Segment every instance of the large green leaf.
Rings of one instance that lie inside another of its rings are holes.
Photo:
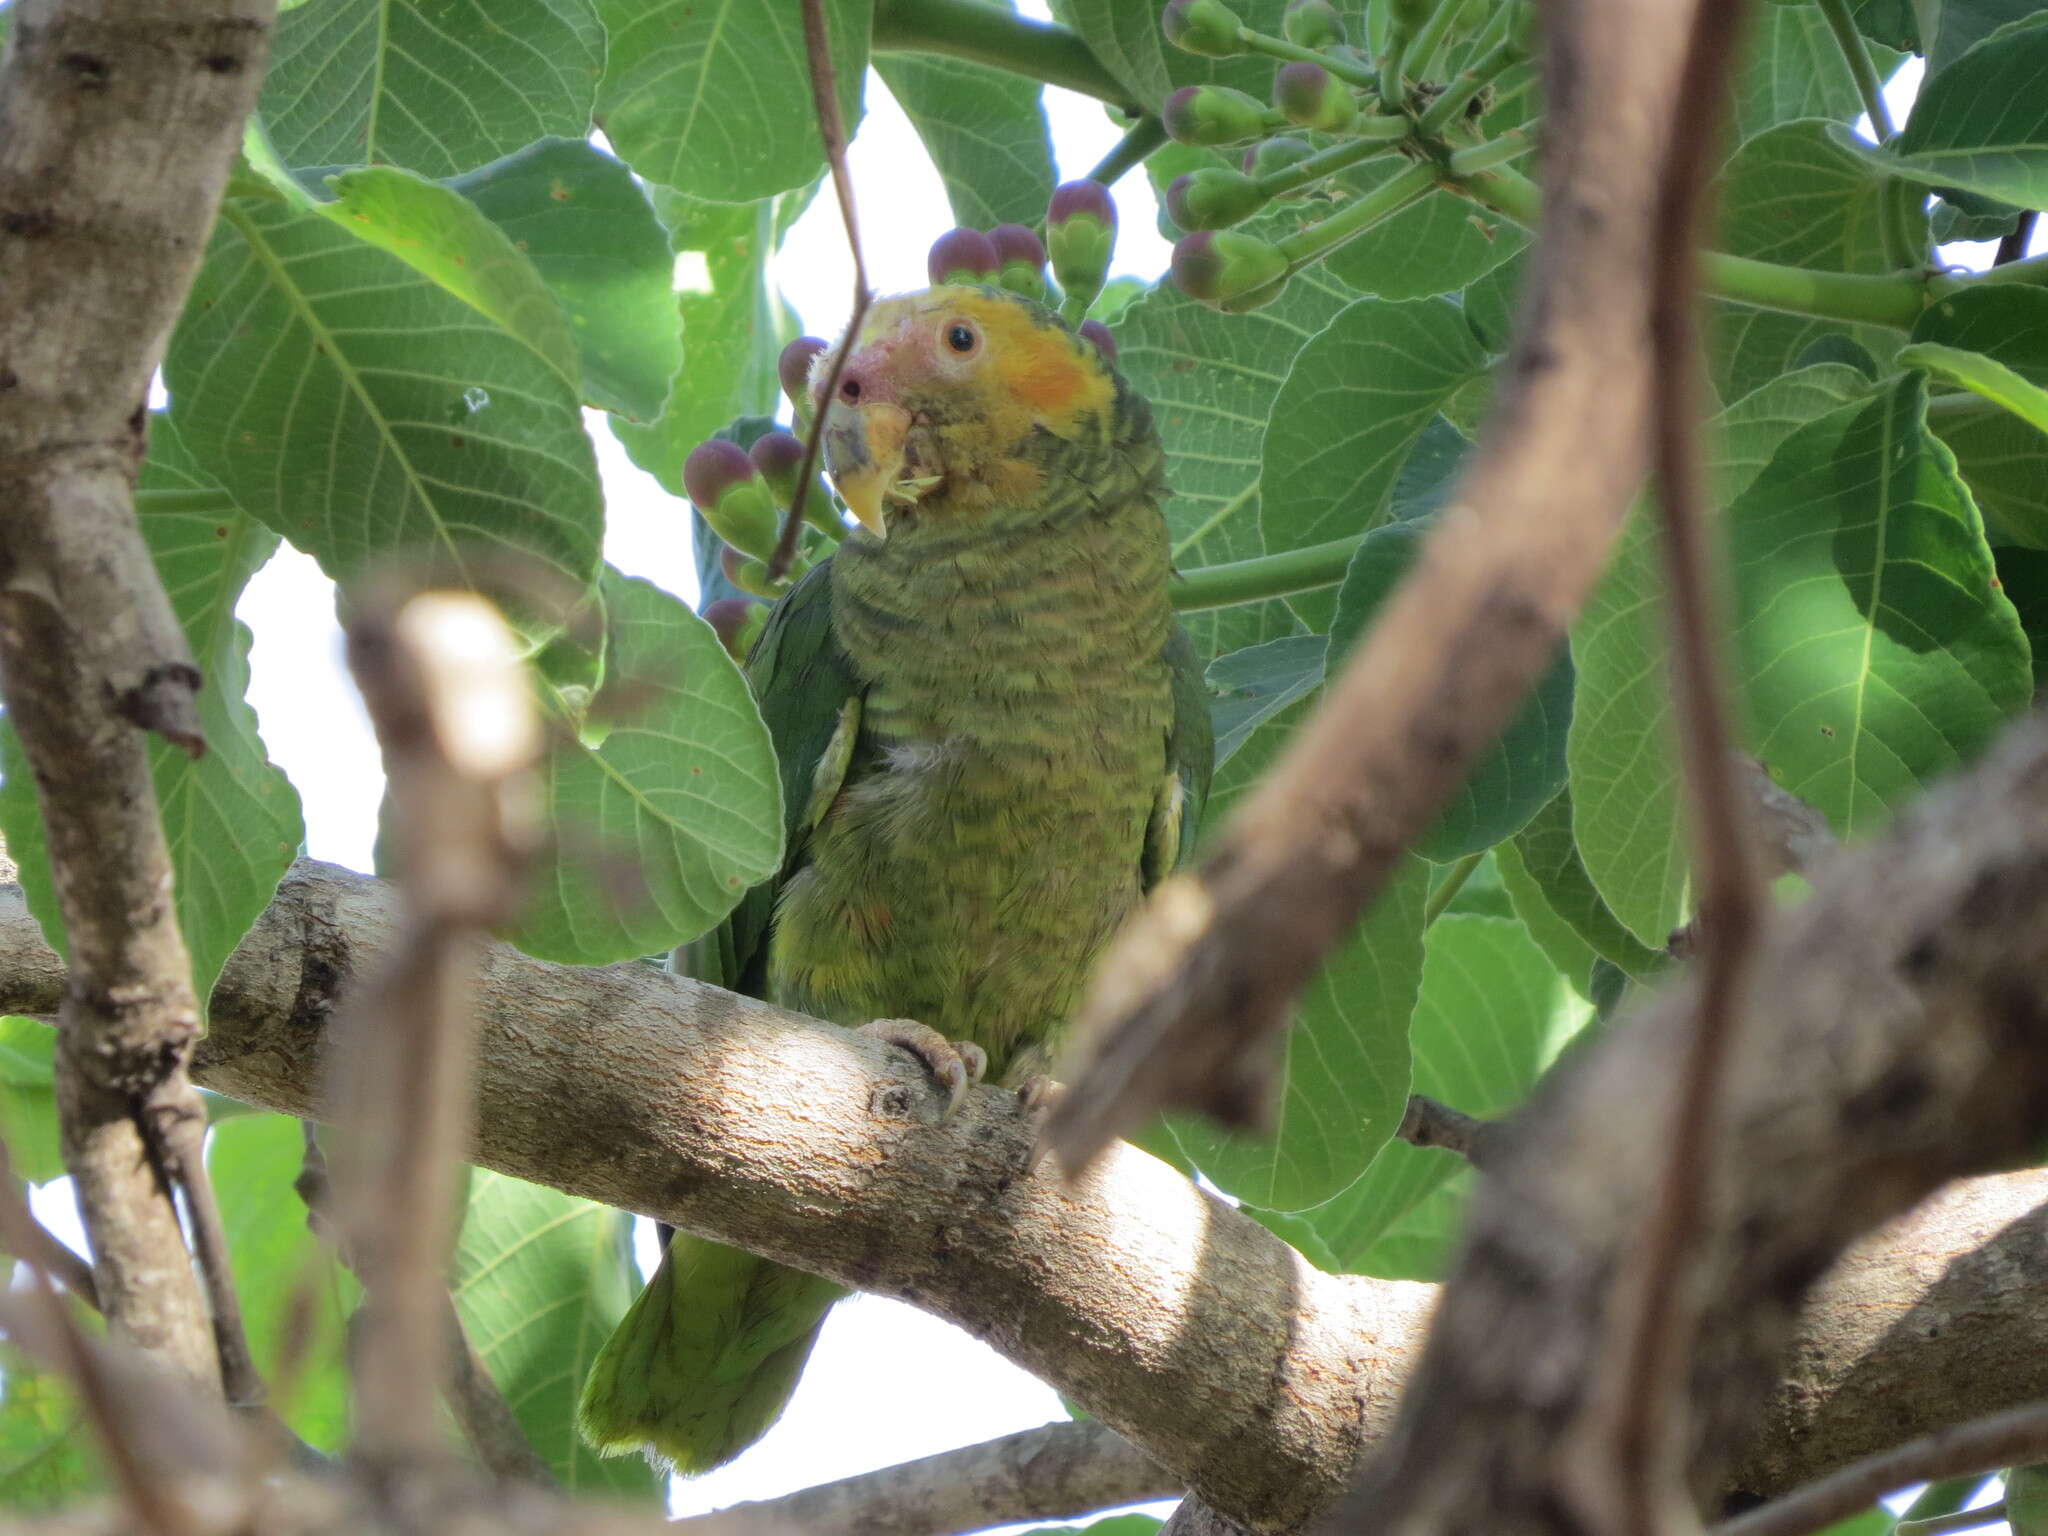
[[[1929,414],[1935,430],[1952,451],[1995,540],[2048,549],[2048,433],[2002,409],[1957,410],[1945,403],[1943,410]],[[1933,344],[1982,354],[2036,388],[2048,388],[2048,291],[2014,284],[1975,288],[1943,298],[1923,315],[1911,338],[1915,344]]]
[[[1398,304],[1368,297],[1349,305],[1299,351],[1273,404],[1271,424],[1265,434],[1259,490],[1261,527],[1267,548],[1278,552],[1364,532],[1389,519],[1389,500],[1397,478],[1423,430],[1457,390],[1484,373],[1488,360],[1456,305],[1438,298]],[[1334,593],[1326,590],[1290,598],[1290,606],[1312,629],[1326,626],[1337,605]]]
[[[1480,759],[1417,847],[1425,857],[1443,863],[1489,847],[1515,832],[1557,794],[1565,779],[1567,733],[1571,716],[1574,679],[1569,651],[1563,648],[1492,749]],[[1339,589],[1329,638],[1330,656],[1342,659],[1407,573],[1430,528],[1425,522],[1405,521],[1375,529],[1360,546]]]
[[[547,135],[583,138],[589,130],[606,41],[591,0],[319,0],[279,15],[258,113],[284,163],[294,168],[390,163],[436,178],[465,172]]]
[[[1359,292],[1392,301],[1418,299],[1457,291],[1525,248],[1530,237],[1520,227],[1461,196],[1438,189],[1329,254],[1324,263],[1334,275]],[[1411,164],[1404,158],[1390,152],[1337,179],[1347,198],[1373,189]]]
[[[1325,636],[1312,634],[1289,636],[1217,657],[1206,670],[1205,680],[1212,693],[1211,716],[1214,739],[1214,763],[1217,768],[1228,762],[1264,723],[1322,685],[1328,640]]]
[[[2030,653],[2012,604],[2000,593],[1980,520],[1948,452],[1926,430],[1924,380],[1911,373],[1874,399],[1841,408],[1791,434],[1729,510],[1738,619],[1737,654],[1751,741],[1777,781],[1822,812],[1845,837],[1876,828],[1899,798],[1980,751],[2003,719],[2026,705],[2031,693]]]
[[[1981,39],[1961,57],[1926,80],[1905,126],[1881,158],[1895,173],[1936,187],[1957,186],[2027,208],[2048,208],[2048,14],[2037,13]]]
[[[56,1033],[52,1028],[33,1019],[0,1016],[0,1136],[4,1138],[13,1174],[33,1184],[46,1182],[64,1175],[55,1102],[53,1061]]]
[[[1971,48],[2002,27],[2038,14],[2045,8],[2040,0],[1920,0],[1932,17],[1932,47],[1924,50],[1928,78],[1938,74]]]
[[[1863,109],[1853,80],[1827,24],[1815,5],[1772,5],[1756,7],[1746,28],[1746,56],[1737,73],[1733,103],[1737,141],[1745,140],[1774,125],[1799,118],[1825,118],[1852,122]],[[1887,69],[1893,56],[1887,49],[1872,49],[1881,72]]]
[[[583,395],[592,404],[647,422],[658,416],[682,357],[672,282],[673,261],[666,235],[643,190],[623,164],[583,140],[546,139],[449,183],[510,237],[562,304],[580,355]]]
[[[1883,230],[1884,204],[1897,196],[1867,158],[1832,141],[1825,121],[1803,119],[1774,126],[1744,143],[1729,161],[1721,177],[1718,245],[1733,255],[1828,272],[1875,274],[1887,270]],[[1881,357],[1897,346],[1897,332],[1781,313],[1719,300],[1710,331],[1714,380],[1724,399],[1738,400],[1788,370],[1807,348],[1826,337],[1850,336]]]
[[[954,218],[962,225],[985,229],[1006,221],[1034,226],[1043,220],[1056,178],[1040,88],[1035,81],[972,62],[930,54],[889,54],[876,56],[875,67],[917,131],[943,181]]]
[[[567,1491],[656,1501],[666,1481],[639,1457],[600,1457],[584,1443],[575,1426],[575,1409],[590,1362],[623,1315],[635,1288],[630,1239],[631,1217],[558,1192],[481,1169],[471,1173],[468,1204],[451,1274],[451,1288],[465,1330],[531,1443]]]
[[[277,536],[251,518],[192,462],[170,421],[152,418],[150,453],[141,474],[137,505],[140,529],[205,682],[194,702],[209,747],[196,759],[154,736],[147,743],[153,785],[173,870],[175,908],[187,947],[195,992],[203,1007],[220,969],[272,896],[304,839],[298,796],[282,772],[268,761],[247,698],[250,634],[233,613],[244,584],[276,547]],[[53,949],[67,954],[33,783],[11,722],[0,721],[0,825],[30,907]]]
[[[336,1452],[346,1441],[349,1420],[345,1338],[346,1322],[361,1299],[361,1288],[309,1229],[307,1209],[294,1184],[303,1157],[302,1123],[286,1115],[258,1114],[234,1118],[217,1126],[208,1138],[207,1168],[225,1219],[231,1264],[248,1339],[256,1364],[266,1380],[276,1381],[278,1364],[302,1349],[294,1389],[276,1405],[292,1429],[319,1450]]]
[[[1665,954],[1641,944],[1610,912],[1581,861],[1573,831],[1570,793],[1568,787],[1540,811],[1512,838],[1494,850],[1499,871],[1515,911],[1555,965],[1588,996],[1593,960],[1602,958],[1639,980],[1653,976],[1666,962]]]
[[[814,108],[799,5],[742,0],[596,0],[610,39],[599,95],[598,118],[613,148],[642,178],[701,198],[738,203],[808,184],[825,165]],[[851,135],[860,121],[872,0],[823,0],[830,51],[844,126]]]
[[[1271,1137],[1219,1131],[1213,1123],[1187,1116],[1169,1117],[1165,1134],[1148,1139],[1152,1149],[1184,1159],[1233,1196],[1268,1209],[1291,1212],[1322,1202],[1356,1179],[1397,1127],[1409,1090],[1407,1027],[1422,969],[1422,912],[1429,866],[1411,856],[1398,871],[1350,938],[1332,954],[1306,992],[1283,1045],[1282,1088]],[[1205,817],[1210,826],[1222,826],[1239,797],[1256,781],[1319,700],[1320,689],[1266,720],[1218,773]]]
[[[1413,1090],[1470,1114],[1493,1118],[1518,1106],[1543,1067],[1590,1013],[1518,920],[1507,918],[1447,913],[1432,924],[1425,939],[1422,983],[1409,1033],[1414,1063]],[[1324,1205],[1297,1214],[1315,1231],[1344,1270],[1354,1270],[1399,1221],[1466,1165],[1455,1153],[1389,1141],[1362,1178]]]
[[[329,575],[343,581],[413,545],[466,565],[479,554],[547,568],[579,590],[595,576],[603,504],[574,382],[550,359],[405,263],[355,238],[330,218],[257,198],[228,202],[165,361],[174,422],[193,458],[245,508],[317,558]]]
[[[1166,478],[1175,495],[1165,504],[1176,564],[1182,570],[1254,557],[1267,552],[1260,528],[1259,478],[1262,442],[1287,361],[1354,297],[1326,273],[1314,268],[1294,278],[1274,303],[1245,315],[1229,317],[1203,306],[1168,284],[1154,289],[1127,306],[1112,327],[1119,343],[1119,370],[1151,404],[1167,455]],[[1187,615],[1184,624],[1204,658],[1291,634],[1298,626],[1284,602],[1267,602]]]
[[[1660,949],[1689,912],[1690,881],[1677,770],[1672,751],[1663,583],[1653,521],[1640,501],[1630,515],[1607,573],[1596,587],[1571,637],[1578,682],[1567,751],[1576,842],[1587,872],[1614,916],[1649,949]],[[1733,404],[1716,419],[1710,438],[1716,490],[1724,502],[1741,493],[1793,429],[1869,392],[1868,380],[1849,364],[1824,364],[1792,373]]]
[[[543,802],[552,838],[525,912],[509,937],[539,958],[574,964],[605,964],[669,950],[707,930],[779,865],[783,817],[774,751],[744,679],[709,626],[670,594],[607,569],[600,587],[609,616],[605,682],[584,720],[554,695],[558,730],[545,766]]]

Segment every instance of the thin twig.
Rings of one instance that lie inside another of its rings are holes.
[[[217,1356],[227,1403],[235,1409],[260,1410],[267,1400],[265,1384],[251,1353],[235,1285],[224,1220],[203,1163],[207,1120],[193,1092],[190,1107],[161,1107],[149,1123],[165,1158],[186,1195],[193,1250],[208,1299]]]
[[[1699,992],[1657,1187],[1644,1213],[1641,1241],[1629,1248],[1591,1390],[1596,1404],[1576,1441],[1571,1480],[1592,1530],[1641,1535],[1669,1528],[1685,1505],[1678,1419],[1697,1311],[1690,1283],[1702,1239],[1702,1217],[1715,1177],[1724,1091],[1759,924],[1757,859],[1746,798],[1734,769],[1726,680],[1709,547],[1699,433],[1698,267],[1706,200],[1744,8],[1739,0],[1701,0],[1695,12],[1676,99],[1653,226],[1651,336],[1653,363],[1652,438],[1670,618],[1673,693],[1680,749],[1693,806],[1694,841],[1702,888]]]
[[[2038,210],[2028,209],[2020,213],[2014,229],[2001,238],[1993,259],[1993,266],[2009,265],[2026,257],[2038,219]]]
[[[1395,1135],[1400,1141],[1421,1148],[1438,1148],[1456,1153],[1476,1167],[1486,1167],[1491,1157],[1491,1138],[1497,1127],[1496,1122],[1470,1115],[1423,1095],[1411,1093]]]
[[[802,17],[815,114],[841,215],[854,272],[854,289],[850,314],[841,344],[831,352],[819,400],[831,402],[872,298],[859,232],[854,194],[847,162],[847,137],[838,101],[823,0],[802,0]],[[805,505],[816,474],[827,412],[821,402],[805,435],[804,453],[788,512],[766,571],[770,582],[780,580],[793,561],[804,520]]]
[[[1709,1536],[1802,1536],[1823,1529],[1873,1506],[1883,1495],[1909,1485],[2048,1459],[2048,1403],[2036,1403],[1945,1429],[1863,1459],[1771,1503],[1762,1505],[1713,1528]]]

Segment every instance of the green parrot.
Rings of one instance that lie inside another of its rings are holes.
[[[825,421],[826,468],[861,526],[782,598],[756,642],[746,670],[778,752],[787,826],[786,861],[722,925],[679,956],[690,974],[810,1015],[876,1032],[917,1052],[957,1099],[985,1070],[1032,1101],[1043,1096],[1053,1050],[1097,956],[1133,907],[1188,851],[1210,780],[1213,744],[1200,665],[1171,611],[1161,447],[1149,411],[1096,346],[1037,303],[993,287],[951,284],[877,302],[855,337]],[[583,1434],[604,1453],[649,1449],[687,1475],[720,1466],[758,1439],[781,1414],[840,1286],[707,1240],[675,1233],[660,1266],[593,1364],[579,1408]],[[830,354],[813,368],[812,389],[822,389]]]

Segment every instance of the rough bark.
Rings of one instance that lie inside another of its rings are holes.
[[[1437,1294],[1433,1287],[1320,1275],[1265,1231],[1127,1146],[1077,1188],[1025,1169],[1029,1131],[1011,1096],[985,1089],[937,1125],[937,1094],[903,1052],[636,964],[575,971],[491,947],[481,977],[477,1161],[652,1216],[922,1306],[967,1328],[1086,1404],[1226,1517],[1267,1532],[1296,1526],[1338,1489],[1359,1447],[1385,1430]],[[1987,764],[1876,843],[1831,859],[1814,898],[1766,943],[1733,1090],[1743,1179],[1714,1223],[1709,1343],[1695,1371],[1700,1480],[1764,1493],[1955,1419],[1958,1382],[1981,1413],[2048,1391],[2048,1355],[2028,1293],[2048,1284],[2048,1248],[2023,1216],[2048,1197],[2048,1172],[1978,1181],[1967,1216],[1927,1216],[1874,1238],[1820,1296],[1766,1422],[1768,1449],[1727,1471],[1735,1441],[1772,1395],[1801,1291],[1854,1232],[1883,1220],[1953,1173],[2008,1164],[2032,1151],[2048,1109],[2048,975],[2048,721],[2023,724]],[[1446,1506],[1514,1530],[1517,1480],[1540,1477],[1549,1421],[1570,1411],[1598,1296],[1658,1135],[1686,998],[1682,989],[1622,1021],[1550,1083],[1504,1144],[1477,1208],[1478,1242],[1463,1261],[1395,1453]],[[397,905],[377,881],[303,862],[223,975],[198,1071],[208,1085],[286,1113],[313,1112],[322,1027],[341,982],[391,946]],[[48,1017],[60,1002],[61,972],[12,891],[0,898],[0,1009]]]
[[[63,1014],[57,1090],[66,1157],[93,1246],[96,1285],[111,1328],[199,1379],[218,1379],[215,1344],[169,1197],[171,1148],[195,1151],[202,1118],[181,1070],[199,1023],[148,771],[143,731],[152,730],[190,751],[204,750],[191,699],[201,680],[135,523],[131,493],[143,450],[146,390],[196,265],[264,66],[273,0],[21,0],[0,80],[0,427],[0,496],[9,508],[0,550],[0,681],[36,787],[73,969]]]

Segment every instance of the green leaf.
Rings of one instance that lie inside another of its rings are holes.
[[[2031,693],[2030,653],[2011,603],[2000,593],[1979,517],[1948,453],[1926,430],[1924,382],[1911,373],[1875,399],[1842,408],[1792,433],[1729,511],[1738,617],[1736,643],[1751,740],[1777,781],[1822,812],[1845,838],[1877,827],[1900,797],[1977,754],[2004,718],[2025,706]]]
[[[2000,587],[2013,603],[2029,643],[2034,672],[2034,686],[2037,694],[2048,689],[2048,552],[2007,546],[1994,549]]]
[[[337,174],[329,183],[338,200],[321,206],[321,212],[358,238],[393,255],[524,342],[573,384],[580,376],[576,342],[562,304],[508,236],[469,201],[450,188],[401,170],[380,167]]]
[[[2048,435],[2005,410],[1961,412],[1945,407],[1931,416],[1937,433],[1956,455],[1958,467],[1997,540],[2048,549]],[[1912,334],[1914,344],[1935,344],[1982,354],[2036,388],[2048,388],[2048,291],[2017,284],[2000,284],[1949,295],[1926,311]]]
[[[577,590],[595,576],[603,503],[574,385],[551,361],[409,266],[349,235],[329,219],[273,203],[229,201],[165,359],[173,420],[193,458],[245,508],[317,558],[329,576],[346,581],[407,547],[423,545],[461,567],[480,553],[543,567]]]
[[[811,92],[800,7],[747,0],[596,0],[610,39],[598,101],[598,116],[613,148],[641,177],[699,198],[729,202],[747,201],[804,185],[816,177],[825,164]],[[845,130],[850,137],[860,124],[872,0],[824,0],[828,44]]]
[[[2036,16],[2044,9],[2041,0],[1940,0],[1928,6],[1932,21],[1932,47],[1925,50],[1927,77],[1932,78],[1977,44],[2006,25]]]
[[[18,1511],[52,1509],[105,1490],[109,1487],[93,1433],[73,1393],[57,1375],[11,1346],[0,1349],[0,1504]]]
[[[2011,368],[1981,353],[1934,343],[1916,343],[1901,349],[1894,360],[1902,367],[1924,369],[1958,384],[2000,406],[2037,429],[2048,433],[2048,391],[2027,381]]]
[[[64,1175],[54,1094],[53,1060],[56,1030],[33,1019],[0,1016],[0,1136],[4,1138],[13,1174],[33,1184],[45,1183]]]
[[[547,135],[581,138],[588,133],[605,51],[605,35],[589,0],[423,0],[405,5],[386,0],[324,0],[284,12],[278,20],[258,113],[284,163],[294,168],[390,163],[436,178],[465,172]]]
[[[1829,272],[1875,274],[1889,268],[1881,226],[1888,185],[1865,156],[1843,147],[1829,137],[1829,123],[1804,118],[1774,127],[1745,142],[1729,161],[1721,177],[1718,244],[1732,255]],[[1829,338],[1852,338],[1880,357],[1897,346],[1896,332],[1715,301],[1710,335],[1714,381],[1723,398],[1736,401],[1787,371],[1802,354]]]
[[[564,964],[606,964],[665,951],[708,930],[780,863],[782,816],[774,751],[744,679],[708,625],[662,589],[607,569],[600,585],[609,612],[605,684],[582,722],[551,694],[560,725],[544,768],[543,802],[551,837],[528,907],[509,937],[528,954]]]
[[[318,1450],[339,1451],[349,1427],[349,1389],[344,1343],[347,1320],[361,1300],[361,1288],[308,1227],[306,1205],[294,1187],[303,1157],[302,1123],[286,1115],[262,1114],[238,1117],[216,1126],[208,1139],[207,1166],[226,1224],[230,1259],[250,1348],[266,1381],[279,1381],[279,1367],[294,1350],[293,1331],[305,1328],[303,1364],[294,1389],[276,1404],[291,1428]],[[302,1297],[309,1310],[296,1314]]]
[[[1084,1532],[1089,1536],[1154,1536],[1164,1528],[1162,1522],[1154,1517],[1141,1514],[1127,1514],[1096,1521],[1084,1526],[1039,1527],[1024,1533],[1023,1536],[1078,1536]]]
[[[1251,738],[1256,729],[1322,684],[1327,640],[1321,635],[1289,636],[1218,657],[1209,665],[1204,678],[1212,692],[1211,717],[1215,739],[1214,762],[1219,769]]]
[[[1609,569],[1592,594],[1571,638],[1577,685],[1567,751],[1576,842],[1586,870],[1614,916],[1647,947],[1658,950],[1689,913],[1690,886],[1676,766],[1672,751],[1663,585],[1653,521],[1640,500],[1625,525]],[[1868,380],[1850,365],[1828,364],[1802,370],[1755,391],[1717,416],[1709,441],[1718,499],[1725,503],[1743,491],[1793,429],[1869,392]]]
[[[1042,220],[1056,179],[1040,88],[1036,82],[976,63],[930,54],[888,54],[875,57],[875,67],[915,128],[944,183],[954,219],[963,226],[986,229],[1005,221],[1037,226]]]
[[[682,358],[672,282],[673,262],[667,235],[639,184],[622,163],[582,140],[546,139],[448,183],[510,237],[563,305],[579,353],[583,397],[594,405],[649,422],[658,417]]]
[[[1335,1267],[1380,1278],[1435,1283],[1445,1279],[1464,1225],[1467,1208],[1478,1181],[1475,1171],[1460,1167],[1387,1224],[1377,1239],[1354,1257],[1350,1265]]]
[[[2028,208],[2048,208],[2048,15],[2038,13],[1983,38],[1953,63],[1926,79],[1906,124],[1887,151],[1872,153],[1898,174],[1936,187],[1956,186]]]
[[[1422,965],[1422,911],[1429,866],[1412,856],[1403,863],[1349,940],[1331,956],[1307,990],[1283,1045],[1282,1088],[1271,1137],[1220,1131],[1213,1123],[1190,1116],[1168,1116],[1165,1133],[1147,1139],[1150,1149],[1193,1165],[1232,1196],[1275,1211],[1299,1210],[1324,1201],[1356,1179],[1397,1127],[1408,1094],[1407,1020],[1414,1006]],[[1223,825],[1236,801],[1262,773],[1319,700],[1319,689],[1267,720],[1218,773],[1204,818],[1211,827]]]
[[[1170,285],[1161,285],[1128,305],[1113,326],[1119,346],[1119,371],[1150,403],[1166,452],[1166,480],[1176,493],[1165,505],[1177,568],[1185,570],[1254,557],[1268,552],[1260,527],[1261,445],[1288,360],[1354,297],[1327,274],[1312,268],[1291,280],[1275,303],[1245,315],[1228,316],[1206,308]],[[1204,658],[1288,635],[1299,627],[1286,605],[1278,600],[1188,615],[1183,623]]]
[[[1392,489],[1420,434],[1457,390],[1484,372],[1488,361],[1457,306],[1437,298],[1402,304],[1362,298],[1336,316],[1297,353],[1272,407],[1272,420],[1264,439],[1260,487],[1262,531],[1267,549],[1288,550],[1363,532],[1388,520]],[[1327,624],[1337,602],[1328,590],[1289,598],[1290,607],[1313,629]]]
[[[1413,1090],[1472,1115],[1491,1118],[1516,1108],[1558,1048],[1581,1027],[1590,1013],[1518,920],[1452,913],[1439,918],[1425,935],[1422,983],[1409,1034],[1414,1063]],[[1401,1218],[1467,1165],[1454,1153],[1388,1141],[1361,1179],[1325,1204],[1298,1215],[1315,1230],[1343,1269],[1352,1271]]]
[[[660,418],[644,427],[613,418],[612,429],[634,462],[674,495],[681,496],[681,466],[691,450],[740,415],[774,414],[781,396],[776,364],[782,347],[795,331],[783,319],[766,276],[766,264],[779,239],[779,212],[791,199],[772,199],[736,206],[696,203],[666,189],[655,189],[655,207],[668,228],[681,288],[676,298],[687,364],[674,375]]]
[[[203,1008],[223,964],[267,905],[305,838],[298,797],[286,776],[268,761],[247,698],[250,633],[233,615],[246,580],[268,559],[278,541],[193,464],[172,423],[157,415],[150,425],[150,452],[140,476],[137,510],[140,530],[205,682],[194,701],[208,750],[196,759],[153,735],[146,743],[152,781],[173,871],[176,914],[187,946],[195,992]],[[32,784],[12,722],[0,722],[0,825],[29,905],[53,950],[68,954]]]
[[[1416,848],[1426,858],[1443,863],[1487,848],[1514,833],[1557,794],[1565,779],[1567,733],[1571,717],[1574,678],[1569,651],[1563,648],[1492,749],[1481,758]],[[1330,634],[1330,655],[1340,663],[1408,571],[1430,528],[1422,522],[1406,521],[1374,529],[1355,553],[1338,594]]]
[[[1737,141],[1746,140],[1776,124],[1799,118],[1825,118],[1852,123],[1862,111],[1861,99],[1827,23],[1815,5],[1799,4],[1758,6],[1746,28],[1746,57],[1737,73],[1734,104]],[[1880,74],[1888,73],[1893,57],[1887,49],[1871,49]]]
[[[1457,291],[1524,249],[1530,237],[1519,226],[1463,197],[1438,189],[1329,254],[1323,262],[1333,275],[1361,293],[1392,301],[1419,299]],[[1410,164],[1403,157],[1391,154],[1374,159],[1337,179],[1346,200],[1377,187]]]
[[[1512,838],[1495,849],[1495,858],[1515,911],[1556,966],[1588,996],[1593,960],[1601,957],[1637,979],[1648,979],[1664,967],[1666,955],[1639,942],[1606,906],[1580,858],[1573,831],[1570,792],[1567,787]]]
[[[635,1288],[630,1239],[631,1217],[558,1192],[481,1169],[471,1173],[468,1205],[451,1273],[451,1288],[465,1330],[531,1443],[568,1493],[595,1493],[653,1503],[661,1498],[666,1480],[640,1457],[600,1457],[585,1445],[575,1427],[575,1408],[591,1360],[622,1317]]]

